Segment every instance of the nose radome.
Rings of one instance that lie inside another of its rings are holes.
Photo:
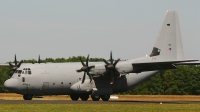
[[[19,85],[19,84],[18,80],[14,79],[9,79],[4,82],[4,87],[8,89],[8,90],[17,89]]]

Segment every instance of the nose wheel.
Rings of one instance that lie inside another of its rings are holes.
[[[26,94],[27,95],[23,95],[23,99],[26,100],[32,100],[33,96],[34,95],[30,95]]]

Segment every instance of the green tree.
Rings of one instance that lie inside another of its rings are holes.
[[[0,66],[0,93],[3,92],[9,92],[5,87],[4,89],[4,85],[3,85],[5,81],[5,79],[6,81],[13,72],[11,68],[10,67],[6,67]]]

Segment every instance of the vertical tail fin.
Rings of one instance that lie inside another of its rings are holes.
[[[164,20],[160,31],[153,49],[151,55],[150,53],[150,57],[156,56],[160,58],[167,59],[183,59],[184,57],[183,49],[182,45],[182,41],[181,36],[179,22],[178,16],[176,11],[170,10],[167,11],[167,12]]]

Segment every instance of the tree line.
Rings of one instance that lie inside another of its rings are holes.
[[[121,94],[136,94],[155,95],[196,95],[200,94],[200,66],[186,66],[181,65],[177,66],[177,69],[165,70],[158,73],[152,77],[148,80],[140,84],[134,88],[128,91],[120,93]],[[9,92],[8,90],[4,88],[3,83],[4,83],[7,78],[8,80],[9,75],[13,73],[13,72],[11,68],[7,66],[7,67],[0,66],[0,92]],[[55,59],[51,58],[47,58],[43,60],[41,60],[41,63],[51,62],[54,63],[73,62],[80,62],[80,57],[81,57],[84,62],[87,58],[83,56],[77,56],[78,57],[72,56],[74,57],[69,57],[68,59],[62,58],[57,58]],[[101,58],[90,58],[89,61],[92,62],[98,62],[104,60]],[[37,61],[35,60],[24,60],[24,63],[33,63],[31,62],[37,63]]]

